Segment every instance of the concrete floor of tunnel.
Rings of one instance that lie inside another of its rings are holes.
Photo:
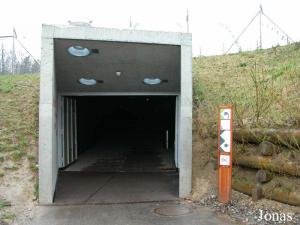
[[[174,160],[174,150],[171,149],[167,150],[157,143],[144,140],[142,137],[133,142],[127,136],[114,142],[111,139],[107,138],[93,146],[79,155],[78,160],[63,170],[59,172],[54,203],[57,204],[96,204],[145,202],[178,200],[179,177]]]
[[[178,199],[178,174],[173,172],[161,173],[110,173],[88,172],[67,172],[61,172],[59,176],[54,204],[62,204],[101,204],[124,203],[148,202],[161,201],[169,201]]]

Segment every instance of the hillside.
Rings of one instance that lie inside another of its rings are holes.
[[[216,125],[217,117],[216,110],[219,104],[224,103],[232,103],[234,106],[234,113],[235,117],[234,122],[236,127],[249,127],[276,128],[299,127],[300,123],[299,105],[300,95],[300,43],[290,45],[281,47],[275,47],[266,50],[218,56],[193,58],[193,65],[194,93],[194,129],[204,136],[216,134],[217,124]]]
[[[36,167],[37,153],[37,132],[39,83],[39,77],[36,75],[16,75],[14,76],[0,76],[0,220],[12,221],[19,214],[24,214],[24,208],[29,209],[32,207],[32,200],[36,198],[35,194],[37,165]]]
[[[193,118],[194,122],[193,151],[193,199],[198,199],[206,205],[218,204],[217,200],[210,201],[210,196],[216,196],[216,182],[217,172],[216,168],[217,156],[217,110],[219,105],[229,103],[234,106],[234,126],[250,133],[254,130],[263,131],[273,127],[276,139],[287,146],[277,146],[279,152],[263,157],[259,147],[264,140],[268,140],[268,136],[263,136],[259,142],[254,143],[245,139],[238,141],[235,134],[234,138],[236,142],[233,147],[233,189],[251,196],[257,184],[256,176],[259,170],[269,171],[274,177],[262,186],[265,190],[262,195],[263,199],[253,205],[252,197],[246,197],[237,192],[233,192],[234,207],[243,209],[243,205],[248,205],[247,212],[255,211],[255,208],[275,208],[281,212],[285,209],[295,212],[299,216],[299,207],[292,207],[278,202],[299,206],[299,202],[292,203],[295,199],[299,198],[298,194],[300,189],[299,177],[291,176],[285,172],[274,172],[273,167],[278,165],[280,169],[287,165],[292,165],[291,169],[296,169],[300,159],[300,154],[299,138],[291,142],[284,140],[278,134],[280,130],[289,130],[299,131],[300,121],[300,107],[299,103],[300,97],[300,44],[296,43],[287,46],[275,47],[265,50],[209,57],[198,57],[193,59],[193,80],[194,102]],[[273,160],[269,165],[273,168],[268,168],[263,160]],[[234,214],[228,213],[234,218]],[[277,200],[271,202],[269,199]],[[288,197],[291,202],[287,202]],[[214,169],[209,168],[213,165]]]

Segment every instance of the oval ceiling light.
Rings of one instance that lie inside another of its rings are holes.
[[[94,79],[90,79],[82,78],[77,81],[81,84],[90,86],[98,84],[96,83],[98,82]]]
[[[157,85],[161,83],[161,80],[158,78],[153,78],[155,79],[149,78],[145,78],[144,80],[144,84],[151,85]]]
[[[88,48],[80,46],[70,46],[68,49],[68,53],[72,55],[73,56],[80,57],[84,57],[90,55],[91,51]]]

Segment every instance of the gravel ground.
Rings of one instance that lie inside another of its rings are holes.
[[[300,225],[300,211],[299,207],[295,207],[280,203],[269,200],[263,199],[257,202],[253,202],[249,196],[243,194],[233,190],[232,196],[232,200],[229,204],[225,204],[219,203],[215,194],[210,193],[203,197],[200,201],[196,202],[196,204],[214,209],[218,213],[226,214],[239,223],[242,223],[248,225],[268,225],[283,224]],[[287,219],[287,213],[292,216],[292,221],[279,222],[281,217],[283,219],[285,213]],[[273,221],[260,220],[261,213],[266,216],[267,220],[268,220],[273,213],[275,221]],[[280,215],[278,221],[276,214]]]

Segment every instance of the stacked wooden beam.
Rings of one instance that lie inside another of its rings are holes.
[[[234,132],[235,147],[233,153],[233,164],[240,170],[251,168],[252,173],[256,173],[250,180],[246,177],[241,178],[238,174],[233,176],[233,188],[241,192],[251,195],[254,201],[256,201],[264,197],[292,205],[300,206],[300,130],[291,130],[281,129],[277,130],[273,129],[236,129]]]

